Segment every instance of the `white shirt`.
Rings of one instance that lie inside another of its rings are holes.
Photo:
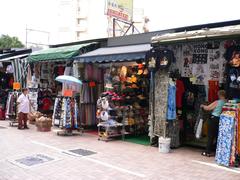
[[[21,113],[19,112],[25,113],[29,113],[30,111],[30,104],[29,99],[27,95],[25,96],[23,93],[18,97],[17,102],[20,103],[18,107],[18,112]]]

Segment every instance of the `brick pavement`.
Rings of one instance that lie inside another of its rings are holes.
[[[110,179],[123,180],[139,179],[160,180],[172,179],[176,180],[180,179],[189,180],[213,179],[222,180],[240,180],[240,169],[232,171],[224,168],[222,170],[219,166],[215,166],[214,158],[207,158],[200,155],[201,150],[186,148],[181,148],[174,150],[168,154],[163,154],[159,153],[157,148],[139,145],[121,141],[104,142],[98,141],[96,136],[85,133],[81,136],[62,137],[53,132],[37,132],[35,126],[30,126],[30,130],[26,130],[20,131],[12,127],[8,127],[8,122],[4,121],[0,121],[0,126],[5,126],[9,128],[0,130],[0,180],[63,180],[67,179],[74,180],[102,179],[106,180]],[[47,163],[40,166],[28,168],[23,168],[10,163],[9,159],[13,159],[18,156],[28,155],[38,153],[43,153],[59,159],[58,161]],[[63,153],[61,152],[65,150],[76,149],[78,148],[87,149],[98,153],[84,158]]]

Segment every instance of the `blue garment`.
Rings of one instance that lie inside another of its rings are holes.
[[[168,99],[167,114],[167,120],[175,120],[176,118],[176,86],[174,85],[169,84],[168,91]]]
[[[234,138],[234,126],[235,122],[234,117],[222,114],[220,117],[219,124],[219,130],[217,144],[216,154],[215,159],[218,164],[226,166],[229,166],[230,162],[231,153],[233,140]]]
[[[222,107],[224,106],[225,102],[224,100],[218,100],[217,103],[217,105],[215,109],[213,110],[212,115],[218,117],[219,117],[222,112]]]

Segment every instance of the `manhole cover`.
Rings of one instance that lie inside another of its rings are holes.
[[[83,149],[75,149],[73,150],[69,150],[70,152],[83,156],[87,156],[92,155],[97,153],[95,152]]]
[[[50,162],[56,161],[57,159],[44,154],[37,154],[33,155],[30,155],[14,159],[12,159],[8,160],[12,163],[21,167],[28,168],[33,167],[44,164]]]
[[[6,129],[6,127],[2,126],[0,126],[0,129]]]

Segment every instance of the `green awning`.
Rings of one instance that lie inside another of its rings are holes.
[[[74,57],[80,54],[83,54],[83,52],[87,52],[90,51],[89,48],[90,48],[97,44],[98,43],[87,43],[85,44],[76,45],[70,46],[66,46],[62,47],[52,48],[47,49],[34,52],[30,54],[29,59],[28,57],[29,62],[50,61],[65,61],[70,60]],[[90,49],[93,50],[96,48],[92,48],[94,49]]]

